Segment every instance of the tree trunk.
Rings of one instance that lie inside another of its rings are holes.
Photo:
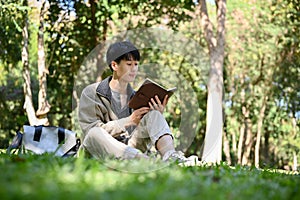
[[[243,151],[244,141],[245,129],[245,125],[244,123],[241,125],[239,138],[238,145],[238,150],[237,152],[238,164],[242,164],[242,159]]]
[[[229,142],[227,138],[226,132],[224,132],[224,145],[223,150],[226,157],[226,160],[229,165],[233,164],[232,163],[230,153],[230,147]]]
[[[47,100],[47,74],[49,73],[47,67],[46,69],[45,60],[44,39],[44,16],[46,13],[47,9],[46,5],[46,1],[44,1],[41,8],[40,13],[39,20],[40,22],[38,34],[38,70],[39,84],[38,105],[38,109],[36,113],[36,115],[40,118],[44,118],[47,122],[48,125],[47,113],[50,111],[50,106]]]
[[[269,140],[270,134],[268,130],[264,130],[264,134],[262,138],[263,139],[261,149],[262,154],[264,158],[264,162],[266,163],[270,163],[270,153],[272,152],[269,146],[270,146],[269,144]]]
[[[258,123],[256,140],[255,149],[254,162],[256,167],[259,168],[259,162],[260,152],[259,154],[260,146],[261,136],[262,131],[263,123],[265,113],[266,103],[268,98],[266,95],[263,99],[263,102],[260,111]]]
[[[292,169],[293,171],[297,171],[298,164],[297,159],[297,154],[295,150],[293,152],[293,164]]]
[[[91,14],[92,26],[92,30],[93,42],[96,46],[97,43],[99,43],[99,39],[97,35],[98,29],[97,30],[96,15],[97,5],[95,1],[96,0],[89,0],[89,2],[91,10]]]
[[[253,143],[252,134],[252,123],[250,117],[250,112],[249,108],[246,107],[248,106],[244,106],[242,107],[242,111],[244,118],[243,116],[244,122],[244,131],[243,131],[245,135],[243,140],[245,141],[244,144],[243,152],[241,156],[241,163],[242,165],[246,165],[249,164],[249,159],[251,151],[252,143]],[[241,149],[242,151],[242,148]]]
[[[38,125],[45,124],[47,121],[44,119],[38,119],[35,114],[35,111],[32,99],[31,82],[29,66],[29,61],[28,40],[29,40],[28,33],[28,16],[27,12],[26,12],[24,20],[24,26],[22,31],[23,43],[22,51],[22,55],[23,73],[22,71],[24,81],[23,88],[25,99],[24,105],[23,107],[25,110],[27,114],[28,120],[30,125]],[[24,5],[27,6],[27,1],[24,1]]]
[[[249,111],[247,111],[248,114],[247,114],[245,122],[245,130],[246,136],[244,152],[242,158],[242,165],[246,165],[250,164],[249,160],[252,146],[253,142],[252,131],[252,123],[250,117],[249,119]]]
[[[210,62],[210,70],[208,84],[207,111],[207,119],[206,134],[204,144],[204,148],[202,158],[203,161],[207,162],[218,163],[221,161],[222,149],[223,115],[222,103],[223,91],[223,68],[224,58],[225,36],[225,28],[226,6],[226,0],[216,0],[217,14],[217,32],[215,37],[213,31],[213,26],[209,18],[208,14],[205,0],[200,0],[200,8],[201,20],[204,31],[206,41],[208,45],[209,50]]]
[[[232,155],[233,153],[232,162],[235,163],[236,163],[237,158],[236,154],[237,156],[237,145],[236,132],[233,132],[231,136],[233,137],[231,137],[232,139],[232,143],[231,141],[232,149]]]
[[[243,123],[241,123],[239,138],[238,143],[238,147],[237,154],[238,164],[242,164],[243,148],[244,144],[245,130],[245,122],[244,124],[245,118],[243,118]],[[245,89],[242,89],[241,94],[241,99],[242,111],[243,116],[245,116],[246,109],[245,102]],[[244,74],[240,75],[240,84],[243,85],[244,83]]]
[[[300,151],[298,150],[294,150],[293,153],[293,164],[292,169],[293,171],[297,171],[298,164],[297,157],[297,151]],[[295,117],[292,117],[293,134],[293,136],[296,140],[297,136],[297,121]],[[295,116],[294,114],[293,116]]]

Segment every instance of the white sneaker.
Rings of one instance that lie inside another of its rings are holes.
[[[165,161],[176,161],[180,162],[186,160],[186,158],[183,153],[184,152],[172,150],[167,152],[166,152],[163,157],[162,160]]]
[[[165,153],[162,160],[165,161],[177,161],[180,166],[197,166],[201,165],[201,163],[196,155],[193,155],[189,157],[188,158],[184,156],[183,152],[179,151],[169,151]]]

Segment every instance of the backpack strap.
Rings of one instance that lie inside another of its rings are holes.
[[[16,136],[14,137],[12,142],[7,149],[7,154],[11,154],[11,152],[13,149],[17,149],[16,150],[21,148],[22,141],[23,135],[24,134],[19,131],[17,131],[16,134]]]

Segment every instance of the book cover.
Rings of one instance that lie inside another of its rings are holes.
[[[170,98],[177,89],[176,87],[170,88],[171,89],[166,89],[162,86],[159,84],[148,78],[145,79],[145,80],[138,90],[137,90],[135,94],[130,100],[128,104],[129,107],[135,109],[137,109],[143,107],[149,107],[149,105],[150,99],[155,97],[156,94],[159,98],[162,103],[164,98],[167,94],[169,97]]]

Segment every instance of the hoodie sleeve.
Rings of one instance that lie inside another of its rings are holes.
[[[96,127],[100,127],[106,130],[110,134],[115,138],[121,134],[127,133],[125,126],[131,121],[129,117],[118,119],[111,109],[111,105],[108,99],[97,95],[96,90],[97,84],[93,84],[88,86],[83,90],[80,98],[79,107],[79,111],[78,115],[79,123],[85,136],[91,128]]]

